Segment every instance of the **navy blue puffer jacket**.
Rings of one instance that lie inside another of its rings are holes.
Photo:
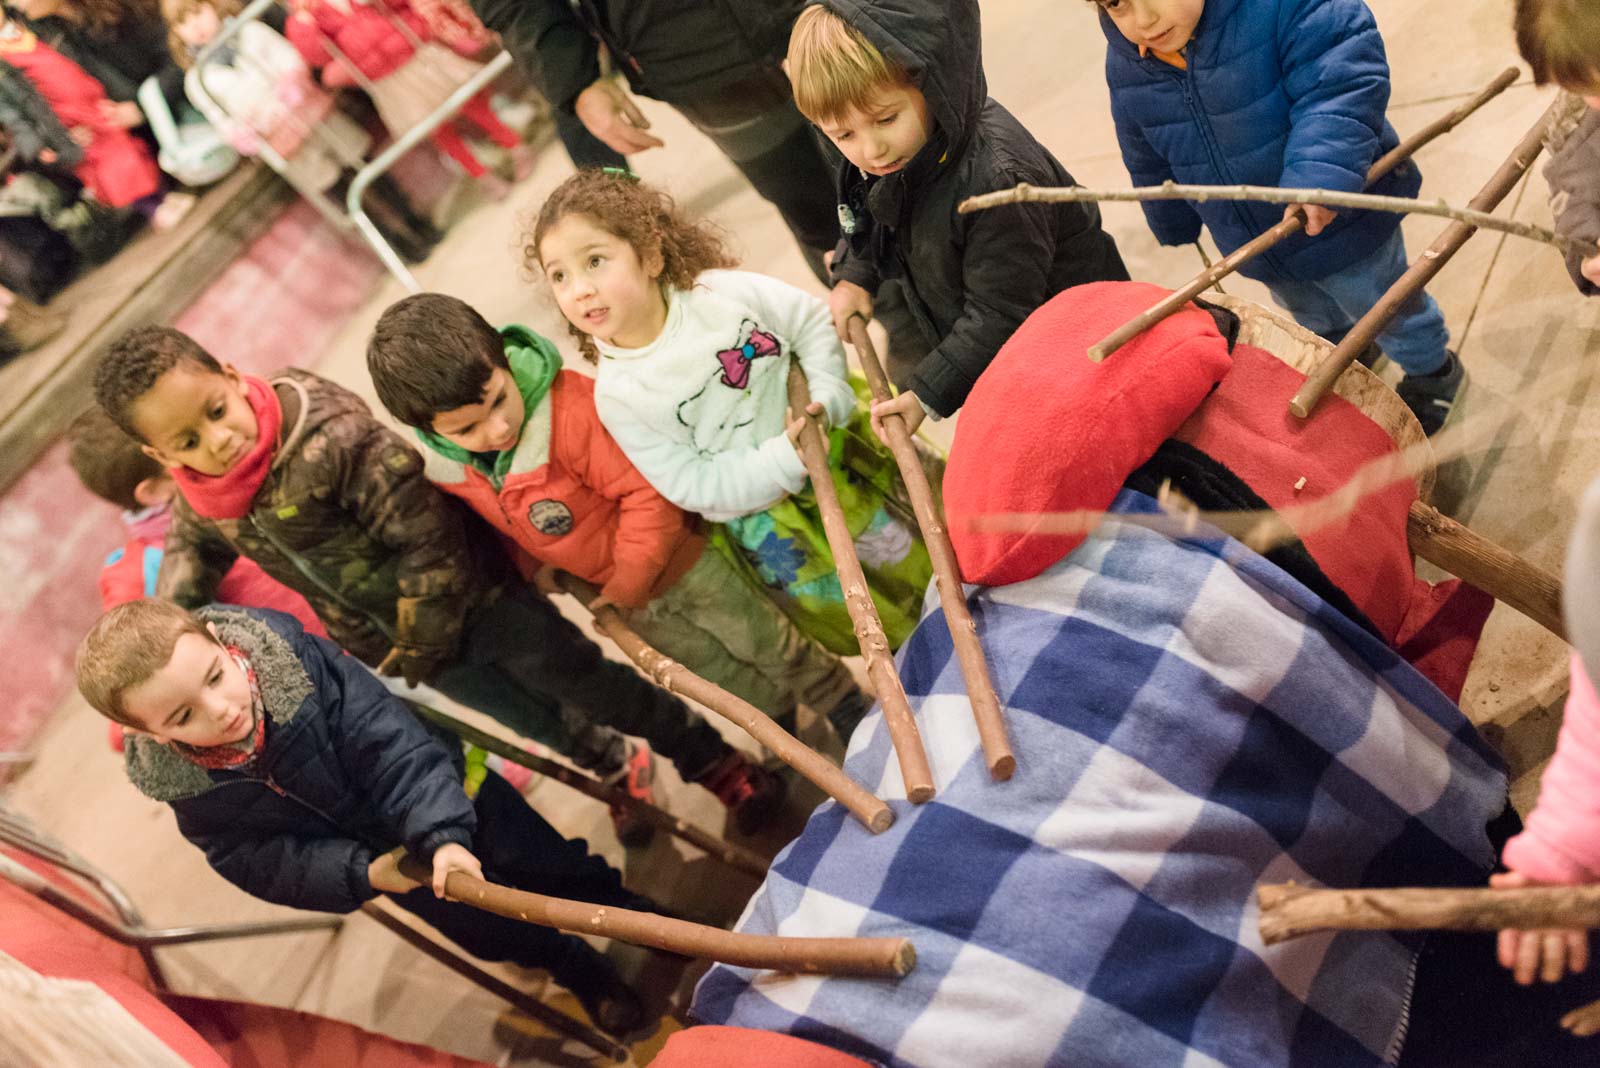
[[[1208,0],[1185,55],[1186,72],[1138,51],[1102,12],[1100,18],[1109,43],[1106,64],[1113,114],[1124,159],[1135,185],[1154,185],[1170,179],[1187,184],[1248,184],[1360,191],[1371,163],[1399,141],[1385,117],[1390,91],[1387,57],[1374,18],[1362,0]],[[1339,271],[1373,252],[1400,222],[1398,214],[1343,211],[1317,238],[1296,235],[1242,268],[1243,274],[1269,283],[1275,279],[1314,280]],[[1141,205],[1159,242],[1173,246],[1195,241],[1203,221],[1226,254],[1280,221],[1282,205],[1235,202],[1157,201]],[[1394,196],[1415,196],[1422,180],[1416,166],[1408,161],[1383,178],[1369,191]]]

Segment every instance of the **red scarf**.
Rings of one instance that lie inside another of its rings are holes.
[[[283,415],[281,405],[272,386],[263,379],[247,375],[242,377],[248,401],[255,414],[257,425],[257,440],[253,447],[231,470],[216,476],[205,475],[186,467],[173,468],[172,473],[179,490],[190,507],[200,516],[210,519],[235,519],[244,517],[268,474],[275,455]]]
[[[231,645],[226,647],[226,651],[246,674],[249,685],[254,723],[252,731],[242,741],[215,746],[201,747],[175,742],[171,747],[192,763],[208,769],[228,769],[249,770],[242,765],[251,765],[259,755],[263,746],[267,719],[257,677],[253,667],[242,650]]]

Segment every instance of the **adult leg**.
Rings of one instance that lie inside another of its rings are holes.
[[[556,132],[575,168],[610,167],[626,170],[630,169],[626,157],[595,137],[574,114],[558,108],[554,112]]]

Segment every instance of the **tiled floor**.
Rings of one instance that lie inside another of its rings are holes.
[[[1600,305],[1577,296],[1553,250],[1518,239],[1480,234],[1453,260],[1433,285],[1471,376],[1458,410],[1457,451],[1441,469],[1440,499],[1473,528],[1558,571],[1577,493],[1600,466],[1595,434],[1600,399],[1589,363],[1599,345]],[[492,1061],[513,1056],[492,1025],[500,1008],[357,916],[339,936],[290,937],[256,944],[166,950],[164,957],[186,987],[297,1005]],[[65,702],[39,745],[39,762],[12,790],[9,798],[125,881],[156,923],[262,916],[276,911],[223,885],[176,836],[169,814],[128,788],[102,741],[103,729],[79,701]],[[991,92],[1042,138],[1084,184],[1125,185],[1099,71],[1103,42],[1090,5],[1044,0],[985,5],[985,43]],[[1451,108],[1515,60],[1507,5],[1497,0],[1373,0],[1394,69],[1391,117],[1403,135]],[[517,241],[521,222],[568,169],[558,150],[550,150],[509,201],[477,207],[417,274],[423,285],[470,299],[493,321],[518,320],[557,339],[566,336],[553,307],[521,264]],[[1501,607],[1491,621],[1463,701],[1469,713],[1500,736],[1518,771],[1534,768],[1548,755],[1557,718],[1550,708],[1564,693],[1564,646],[1526,620]],[[668,146],[635,160],[645,179],[669,187],[691,210],[708,213],[733,234],[749,268],[814,285],[774,214],[695,131],[668,109],[645,101],[644,108]],[[1523,79],[1457,131],[1421,153],[1426,195],[1465,204],[1553,97]],[[630,884],[674,901],[715,899],[732,910],[749,885],[663,842],[626,860]],[[1134,205],[1113,204],[1104,213],[1135,276],[1172,285],[1184,280],[1200,266],[1193,249],[1157,249]],[[402,292],[390,281],[327,346],[320,369],[370,397],[362,363],[365,337],[378,313]],[[598,806],[544,783],[531,796],[565,829],[588,836],[614,860],[623,860]],[[1537,175],[1518,186],[1501,212],[1548,224],[1545,185]],[[673,809],[710,827],[720,824],[715,804],[702,792],[673,783],[665,792]],[[1413,253],[1420,253],[1444,224],[1418,217],[1404,227]],[[545,1046],[514,1063],[575,1063]],[[1228,291],[1264,299],[1260,286],[1230,280]],[[81,582],[92,582],[96,555],[88,553]]]

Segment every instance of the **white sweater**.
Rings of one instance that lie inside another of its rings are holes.
[[[595,400],[601,421],[632,462],[663,496],[684,509],[718,522],[762,510],[805,486],[806,468],[786,436],[787,376],[791,355],[799,359],[813,399],[825,407],[830,425],[843,424],[854,410],[856,399],[846,378],[845,355],[823,300],[775,279],[744,271],[713,270],[702,273],[690,291],[669,293],[665,328],[649,346],[624,350],[600,343]]]

